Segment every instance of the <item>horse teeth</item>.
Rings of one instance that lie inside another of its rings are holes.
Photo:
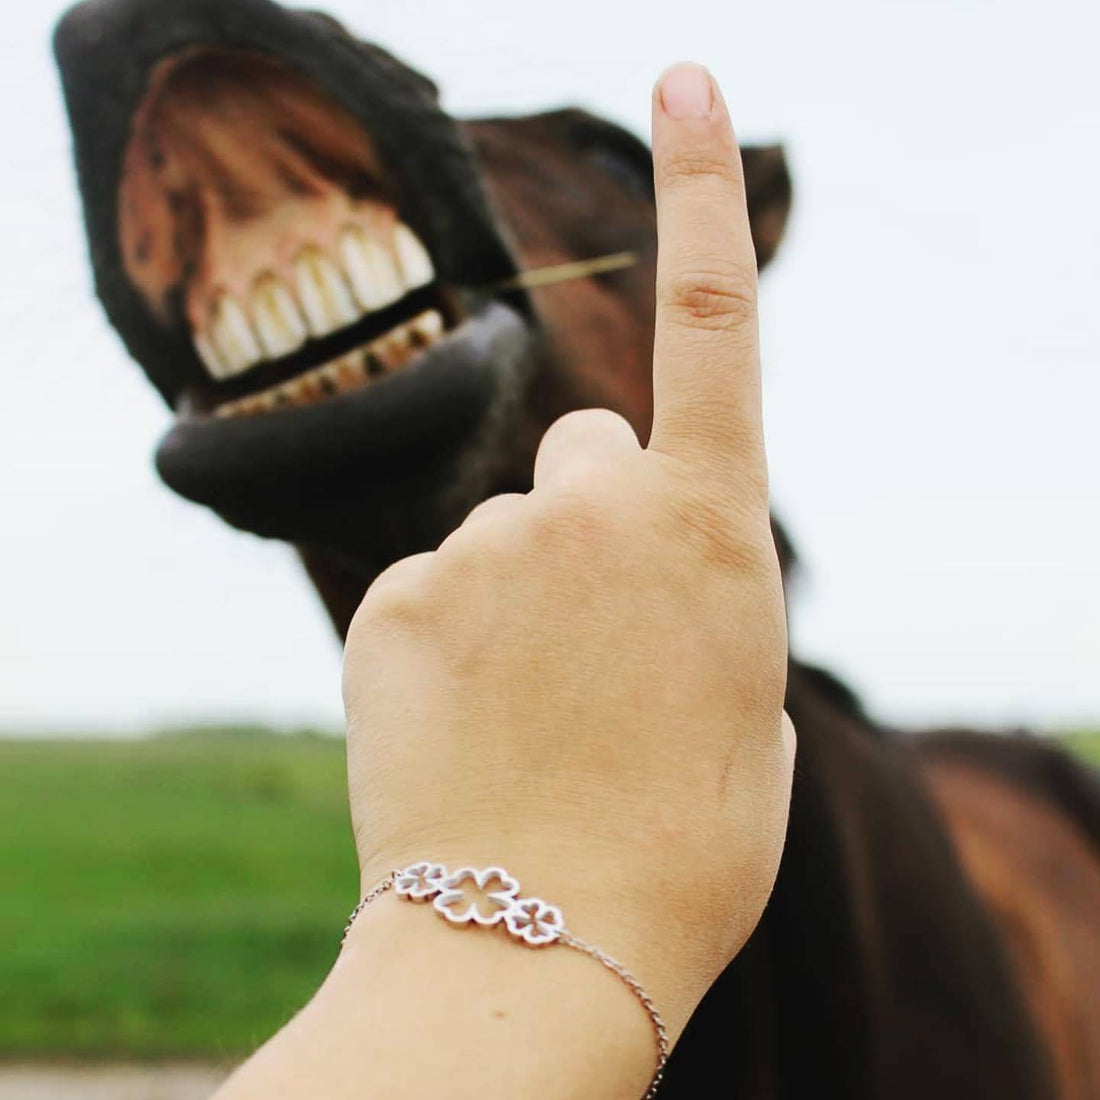
[[[444,329],[443,317],[438,310],[429,310],[417,316],[411,323],[412,330],[428,343],[434,342],[442,336]]]
[[[434,278],[434,268],[427,250],[410,228],[403,223],[399,223],[394,232],[394,246],[407,288],[412,289],[431,283]]]
[[[389,334],[372,344],[370,349],[381,363],[385,373],[391,373],[400,369],[409,357],[409,342],[403,331],[396,331]]]
[[[340,240],[341,259],[356,299],[365,311],[374,311],[383,308],[402,297],[405,289],[394,258],[381,244],[355,227],[344,231]]]
[[[444,332],[443,318],[438,311],[430,310],[420,314],[363,347],[352,350],[337,358],[260,392],[227,402],[217,407],[212,414],[219,418],[245,416],[286,408],[309,406],[327,398],[361,388],[371,382],[373,374],[387,374],[397,372],[414,358],[424,348],[440,339]]]
[[[367,380],[366,357],[365,349],[359,348],[326,365],[320,369],[321,377],[339,392],[354,388]]]
[[[222,293],[215,303],[211,319],[209,338],[224,369],[223,377],[233,376],[245,370],[263,357],[259,342],[244,311],[234,298]]]
[[[308,335],[307,326],[294,298],[285,285],[274,276],[268,275],[257,281],[252,292],[250,305],[257,333],[264,351],[269,358],[277,358],[297,350],[305,341]]]
[[[280,276],[270,269],[259,275],[249,289],[219,292],[207,310],[208,322],[193,333],[194,348],[208,374],[217,381],[233,377],[264,361],[280,359],[299,350],[310,337],[322,337],[355,323],[361,316],[389,307],[410,291],[430,284],[435,278],[434,265],[423,243],[407,225],[398,222],[391,232],[384,230],[380,239],[356,224],[344,227],[333,250],[338,262],[316,245],[306,245],[297,254],[291,269]],[[428,333],[427,329],[414,335],[415,340]]]
[[[323,336],[356,321],[360,315],[347,284],[339,270],[328,257],[315,248],[307,248],[300,253],[294,265],[297,292],[310,332],[313,336]]]
[[[197,332],[193,336],[193,344],[197,354],[208,372],[212,377],[219,380],[229,376],[230,371],[219,355],[209,338],[202,333]]]
[[[289,397],[292,404],[299,405],[313,404],[322,394],[322,392],[316,372],[310,372],[289,382],[277,392],[283,392]]]

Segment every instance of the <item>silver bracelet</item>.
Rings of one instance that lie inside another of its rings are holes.
[[[658,1010],[638,980],[619,962],[598,948],[574,936],[565,926],[561,910],[538,897],[520,897],[520,882],[501,867],[474,868],[464,867],[452,872],[442,865],[428,861],[419,861],[403,869],[396,869],[368,891],[350,914],[341,942],[346,942],[354,921],[371,902],[392,888],[399,897],[413,902],[430,902],[437,912],[455,925],[475,924],[487,927],[500,925],[513,937],[529,947],[538,947],[559,944],[590,956],[615,974],[629,989],[642,1006],[653,1026],[657,1049],[656,1070],[642,1100],[653,1100],[663,1077],[669,1051],[667,1031]]]

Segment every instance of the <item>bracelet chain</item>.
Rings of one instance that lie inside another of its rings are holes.
[[[637,978],[614,958],[597,947],[577,938],[565,931],[558,939],[561,944],[588,955],[616,974],[631,991],[639,1002],[652,1023],[658,1050],[657,1065],[654,1075],[642,1100],[653,1100],[662,1081],[669,1053],[669,1045],[666,1027],[655,1005]]]
[[[392,872],[368,891],[351,912],[344,929],[340,943],[341,947],[345,944],[354,922],[364,909],[378,897],[391,889],[394,885],[396,877],[396,872]]]
[[[638,979],[617,960],[599,948],[575,936],[563,927],[553,941],[591,957],[613,973],[625,984],[640,1004],[652,1024],[657,1048],[656,1069],[642,1100],[654,1100],[663,1079],[670,1049],[667,1030],[662,1018],[653,1001]],[[345,943],[355,921],[365,908],[382,895],[393,888],[402,871],[397,868],[369,890],[351,912],[341,938],[341,947]]]

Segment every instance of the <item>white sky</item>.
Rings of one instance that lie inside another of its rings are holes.
[[[1095,57],[1100,11],[1093,2],[678,3],[336,0],[327,9],[435,78],[455,113],[512,112],[577,102],[646,133],[650,82],[667,62],[690,57],[710,64],[722,81],[742,137],[786,142],[798,187],[792,230],[762,293],[767,410],[776,507],[788,523],[808,567],[793,607],[795,646],[850,678],[880,714],[894,720],[1032,721],[1054,726],[1100,719],[1100,503],[1097,410],[1100,405],[1100,88]],[[312,591],[287,548],[236,533],[159,486],[149,458],[168,416],[103,319],[89,286],[60,101],[46,43],[60,3],[7,5],[0,51],[0,125],[7,163],[0,180],[6,260],[0,274],[0,532],[0,728],[135,731],[153,724],[229,718],[340,726],[338,649]]]

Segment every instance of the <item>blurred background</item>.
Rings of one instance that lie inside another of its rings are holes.
[[[1100,404],[1100,90],[1094,58],[1100,11],[1086,2],[738,3],[620,4],[330,0],[325,9],[436,80],[452,114],[513,113],[578,103],[646,136],[650,83],[667,63],[686,56],[709,64],[722,83],[743,140],[784,142],[796,186],[791,227],[761,290],[767,415],[775,503],[805,563],[792,606],[794,647],[852,682],[876,716],[895,723],[1029,724],[1061,736],[1100,727],[1100,505],[1097,409]],[[60,94],[47,42],[63,3],[8,6],[0,54],[0,118],[7,145],[0,195],[8,263],[0,276],[4,391],[0,407],[0,508],[4,532],[0,600],[0,804],[5,885],[0,904],[0,1055],[230,1058],[274,1027],[324,970],[355,892],[341,782],[339,679],[339,646],[291,550],[235,531],[160,486],[150,460],[168,414],[109,326],[92,294]]]

